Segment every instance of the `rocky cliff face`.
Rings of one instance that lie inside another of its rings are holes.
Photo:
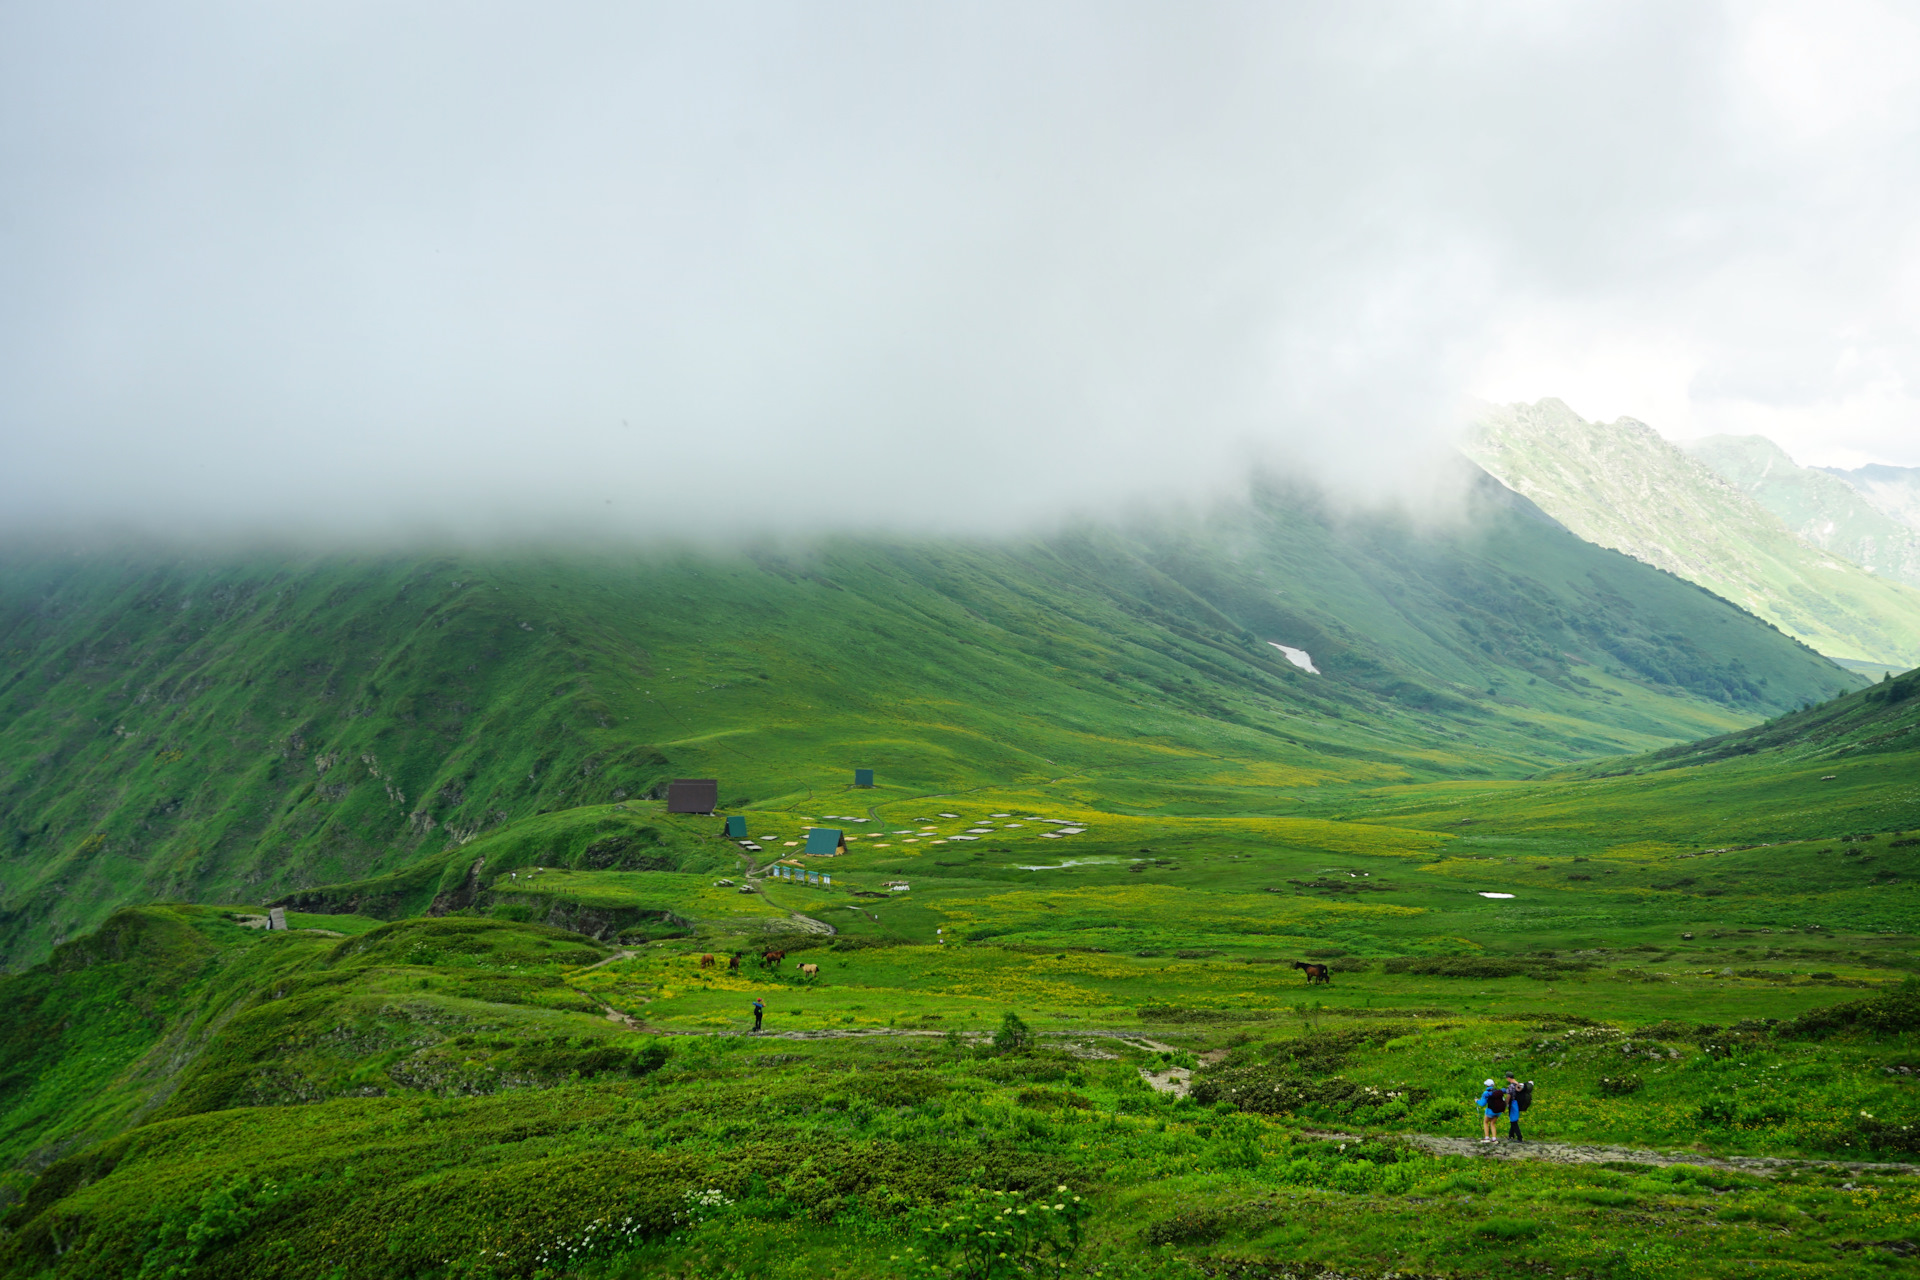
[[[1920,590],[1878,577],[1853,562],[1802,539],[1762,503],[1642,423],[1627,418],[1608,424],[1584,421],[1562,402],[1550,399],[1531,405],[1489,407],[1462,446],[1470,458],[1577,534],[1688,579],[1740,605],[1832,658],[1905,667],[1920,662]]]

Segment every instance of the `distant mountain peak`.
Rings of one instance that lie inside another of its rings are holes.
[[[1846,474],[1799,466],[1781,446],[1761,435],[1717,435],[1683,443],[1682,448],[1775,515],[1803,541],[1876,574],[1920,588],[1920,532],[1880,508]]]
[[[1799,467],[1777,446],[1761,437],[1717,437],[1678,446],[1638,419],[1622,417],[1609,424],[1583,420],[1564,401],[1549,398],[1534,403],[1488,407],[1461,444],[1468,457],[1578,535],[1686,578],[1741,606],[1836,660],[1904,665],[1920,662],[1920,591],[1885,578],[1907,563],[1896,528],[1854,495],[1845,481]],[[1815,522],[1815,512],[1878,521],[1871,533],[1879,577],[1849,558],[1848,551],[1862,552],[1845,527]],[[1759,489],[1788,482],[1811,497],[1806,522],[1784,519],[1759,496]]]

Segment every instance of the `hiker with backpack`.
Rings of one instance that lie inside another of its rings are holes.
[[[1482,1144],[1497,1143],[1497,1120],[1502,1111],[1506,1110],[1508,1104],[1506,1094],[1496,1084],[1495,1079],[1489,1078],[1484,1081],[1484,1090],[1477,1102],[1483,1113],[1483,1133]]]
[[[1506,1095],[1508,1103],[1509,1129],[1508,1136],[1512,1141],[1524,1143],[1520,1125],[1521,1116],[1531,1105],[1533,1090],[1533,1082],[1529,1081],[1522,1083],[1510,1071],[1506,1076]]]

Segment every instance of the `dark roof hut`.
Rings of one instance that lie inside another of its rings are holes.
[[[668,813],[702,814],[711,815],[717,806],[718,782],[714,779],[676,779],[668,785]]]

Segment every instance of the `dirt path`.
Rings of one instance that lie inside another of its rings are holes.
[[[1542,1141],[1482,1143],[1475,1139],[1408,1132],[1397,1136],[1436,1155],[1448,1155],[1496,1160],[1542,1160],[1556,1163],[1599,1164],[1619,1162],[1653,1166],[1692,1165],[1740,1171],[1768,1177],[1785,1170],[1809,1168],[1845,1169],[1865,1173],[1920,1174],[1920,1164],[1882,1163],[1773,1157],[1715,1156],[1693,1151],[1660,1151],[1619,1146],[1557,1143]],[[1364,1140],[1364,1135],[1327,1131],[1302,1130],[1308,1136],[1329,1141],[1355,1142]]]

